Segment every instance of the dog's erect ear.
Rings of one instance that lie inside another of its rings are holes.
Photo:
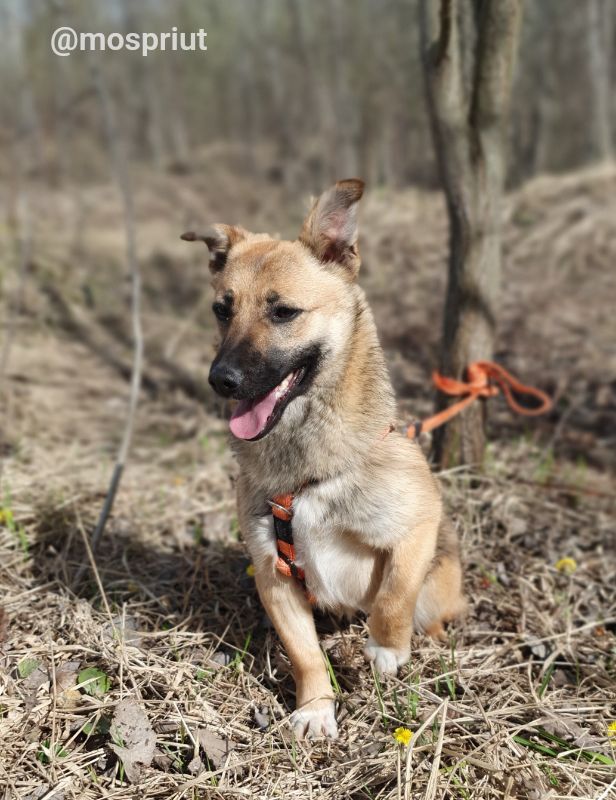
[[[357,220],[357,205],[363,193],[365,183],[358,179],[346,179],[338,182],[322,194],[315,202],[304,223],[298,239],[308,247],[321,262],[336,262],[348,269],[352,277],[356,277],[360,264],[357,242],[358,231]]]
[[[213,272],[220,272],[225,266],[228,254],[233,245],[244,239],[247,232],[241,227],[222,224],[215,224],[208,229],[202,234],[198,234],[192,231],[186,232],[181,235],[181,239],[188,241],[204,241],[208,248],[210,253],[210,270]]]

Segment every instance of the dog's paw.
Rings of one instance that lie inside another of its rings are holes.
[[[410,649],[399,649],[381,646],[370,636],[364,650],[364,655],[367,661],[373,664],[376,672],[382,675],[388,674],[393,675],[397,674],[398,668],[407,662],[410,654]]]
[[[335,715],[335,704],[333,700],[327,700],[305,706],[294,711],[290,716],[289,723],[297,739],[313,739],[326,737],[332,739],[338,739],[338,730]]]

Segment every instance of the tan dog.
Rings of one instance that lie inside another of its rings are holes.
[[[255,567],[259,596],[289,655],[297,686],[297,708],[290,719],[297,736],[337,736],[334,699],[314,625],[311,603],[334,612],[368,611],[370,635],[364,653],[380,673],[393,673],[409,659],[412,627],[442,637],[444,623],[465,610],[457,537],[443,513],[439,487],[418,445],[390,428],[395,415],[395,400],[372,316],[362,289],[355,283],[360,263],[357,242],[357,204],[364,190],[361,180],[344,180],[325,192],[314,204],[296,241],[281,241],[232,226],[217,225],[206,235],[185,234],[183,239],[202,239],[208,244],[221,342],[210,372],[210,381],[218,394],[240,400],[229,424],[239,464],[238,513],[241,529]],[[293,548],[276,540],[292,530]],[[282,520],[285,531],[274,530],[274,519]]]

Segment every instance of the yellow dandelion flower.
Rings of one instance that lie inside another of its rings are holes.
[[[408,746],[410,742],[413,735],[411,730],[407,728],[403,727],[399,727],[394,730],[393,737],[397,743],[404,746]]]
[[[569,575],[576,571],[578,565],[575,559],[571,557],[563,557],[558,560],[555,565],[556,570],[565,574]]]
[[[607,729],[607,733],[609,738],[615,737],[616,739],[616,721],[612,721],[608,726]]]
[[[250,577],[254,577],[255,575],[255,568],[254,564],[249,564],[246,568],[245,573],[246,571],[246,575]]]

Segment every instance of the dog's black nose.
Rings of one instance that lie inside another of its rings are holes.
[[[209,377],[209,382],[217,393],[225,397],[230,397],[237,391],[243,379],[243,373],[236,367],[221,362],[214,364],[210,370]]]

